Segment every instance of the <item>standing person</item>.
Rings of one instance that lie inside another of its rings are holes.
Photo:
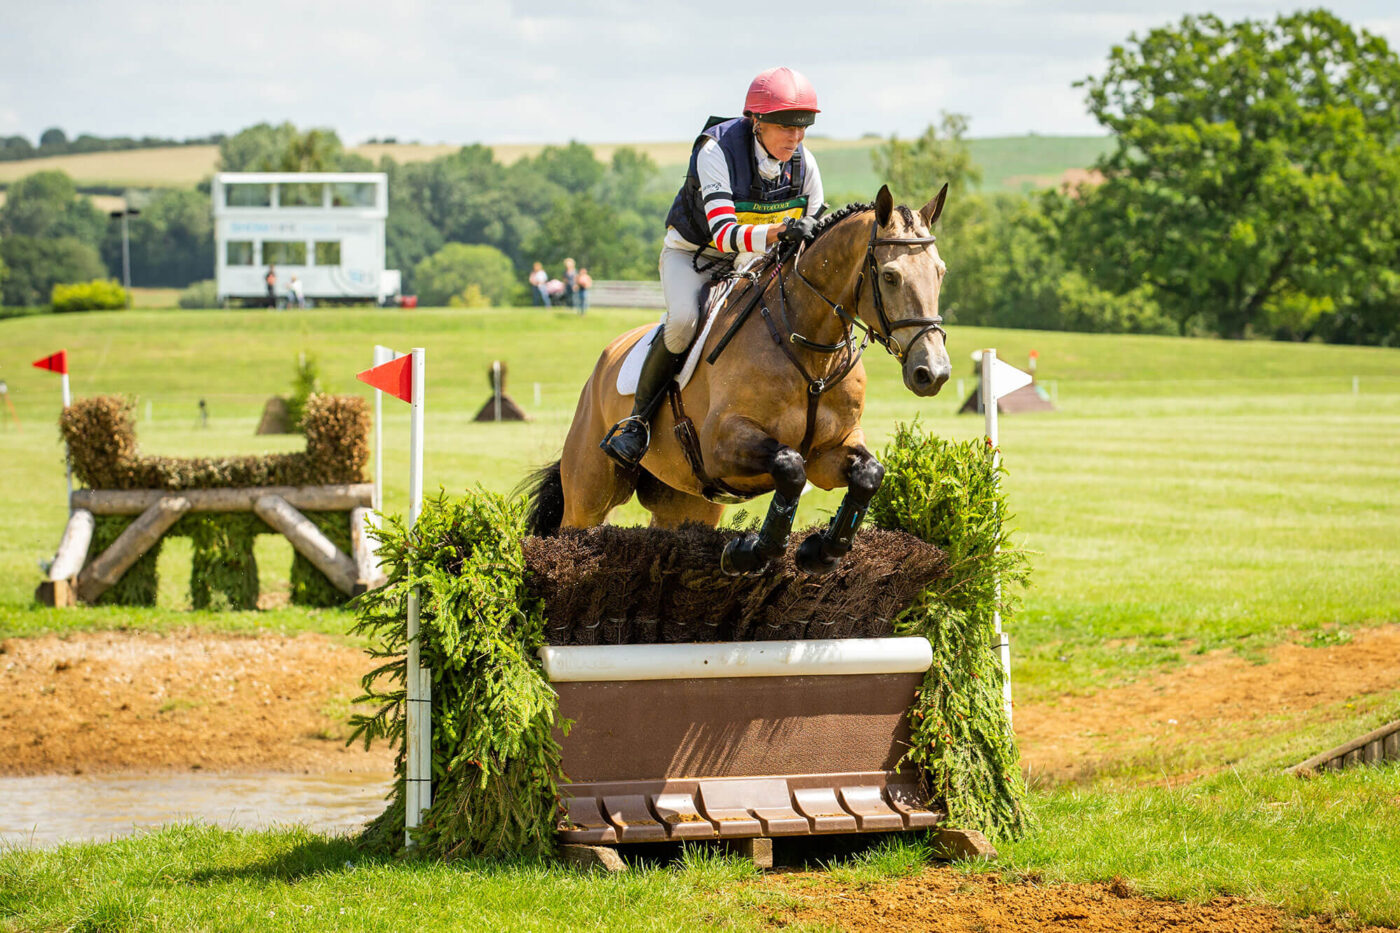
[[[564,258],[564,280],[566,301],[570,307],[576,307],[577,270],[575,260],[571,258]]]
[[[528,279],[536,306],[550,307],[552,303],[546,286],[548,277],[541,262],[535,261]]]
[[[288,303],[299,309],[305,309],[305,303],[303,285],[297,276],[293,275],[290,280]]]
[[[265,277],[265,281],[267,293],[266,298],[266,307],[270,309],[277,309],[277,302],[275,289],[277,282],[277,276],[275,270],[275,265],[269,264]]]
[[[592,280],[586,267],[579,269],[576,282],[577,292],[577,312],[580,316],[584,314],[588,307],[588,290],[591,288]]]
[[[780,240],[811,240],[824,193],[817,163],[802,142],[819,109],[814,88],[802,74],[784,66],[763,71],[750,83],[741,117],[708,124],[694,143],[685,180],[670,209],[659,265],[666,307],[662,322],[643,363],[631,414],[612,427],[599,445],[624,468],[637,466],[649,447],[651,418],[662,400],[698,327],[700,292],[717,266],[732,265],[736,253],[766,251]]]

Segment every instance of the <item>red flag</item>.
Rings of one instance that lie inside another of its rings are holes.
[[[68,364],[66,348],[33,363],[34,367],[60,374],[68,375]]]
[[[357,374],[357,379],[375,388],[389,393],[406,402],[412,402],[412,357],[410,353]]]

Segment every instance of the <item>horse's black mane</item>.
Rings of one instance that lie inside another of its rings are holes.
[[[818,236],[853,214],[874,210],[876,206],[872,203],[851,203],[822,217],[814,227],[814,238]],[[913,212],[907,206],[899,205],[896,209],[908,224],[913,225]]]

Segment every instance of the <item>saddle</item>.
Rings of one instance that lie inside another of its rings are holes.
[[[684,364],[675,377],[675,383],[681,390],[687,385],[697,368],[717,312],[723,305],[739,280],[739,278],[727,277],[708,284],[701,298],[700,309],[700,324],[697,328],[697,333],[688,350]],[[651,345],[657,334],[659,325],[655,325],[640,338],[628,353],[619,370],[616,387],[619,394],[624,396],[635,395],[643,362]]]

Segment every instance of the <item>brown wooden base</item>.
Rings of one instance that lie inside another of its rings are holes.
[[[41,604],[48,607],[66,608],[76,606],[77,602],[76,593],[70,580],[47,580],[40,583],[35,592],[35,599]]]
[[[924,806],[912,777],[895,772],[867,772],[738,778],[693,779],[567,784],[560,787],[566,814],[556,827],[560,843],[590,845],[902,831],[937,827],[946,815]]]

